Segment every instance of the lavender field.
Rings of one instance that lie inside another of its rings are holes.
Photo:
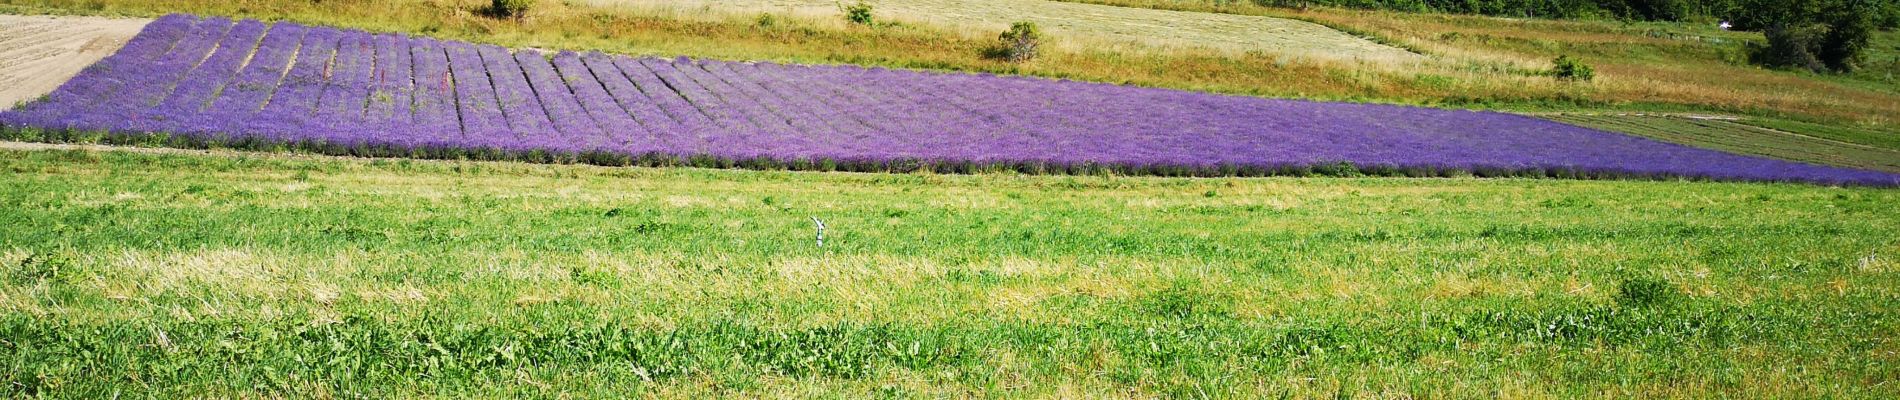
[[[563,51],[559,53],[278,23],[171,15],[152,23],[119,52],[84,71],[43,100],[0,115],[0,133],[17,140],[146,143],[191,147],[296,148],[332,154],[586,162],[600,164],[735,166],[824,170],[901,171],[925,168],[942,171],[1116,172],[1161,175],[1258,175],[1361,174],[1423,176],[1685,177],[1702,179],[1900,186],[1900,175],[1734,155],[1508,114],[1396,106],[1278,100],[1040,79],[858,68],[642,58]]]

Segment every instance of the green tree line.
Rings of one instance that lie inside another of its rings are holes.
[[[1874,25],[1889,28],[1900,27],[1900,1],[1892,0],[1250,0],[1257,5],[1279,7],[1326,6],[1356,8],[1546,18],[1581,19],[1620,19],[1666,21],[1677,21],[1697,19],[1715,19],[1735,21],[1738,26],[1747,29],[1763,28],[1771,24],[1756,22],[1778,17],[1792,9],[1824,9],[1838,7],[1843,3],[1858,3],[1870,12]],[[1212,0],[1223,4],[1229,0]]]

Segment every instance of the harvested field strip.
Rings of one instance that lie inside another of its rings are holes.
[[[1015,21],[1031,21],[1077,48],[1093,48],[1128,43],[1167,48],[1205,48],[1241,52],[1261,52],[1287,57],[1385,62],[1423,61],[1424,57],[1400,48],[1384,45],[1311,22],[1261,16],[1203,13],[1032,0],[886,0],[873,2],[875,17],[942,27],[961,32],[985,32],[985,36],[1007,29]],[[839,19],[839,2],[826,0],[582,0],[593,5],[676,10],[681,16],[698,17],[726,14],[750,15],[762,12]]]
[[[1560,114],[1544,116],[1549,119],[1581,126],[1648,137],[1676,143],[1694,143],[1729,152],[1892,172],[1900,172],[1900,150],[1890,149],[1811,136],[1752,125],[1760,122],[1744,120],[1735,121],[1662,115],[1611,115]]]
[[[1223,176],[1372,174],[1402,176],[1669,177],[1878,185],[1900,184],[1900,175],[1742,156],[1593,130],[1516,115],[1381,105],[1288,101],[1016,77],[925,73],[840,66],[807,66],[625,57],[594,53],[517,51],[486,45],[282,24],[271,27],[242,70],[228,64],[237,55],[218,55],[220,41],[247,42],[253,23],[175,15],[156,21],[120,54],[74,79],[47,100],[0,116],[6,137],[22,140],[142,143],[194,147],[297,148],[336,154],[633,164],[875,171],[988,171]],[[190,82],[198,71],[232,71],[236,88],[219,92],[210,109],[160,101],[199,84]],[[380,61],[407,46],[409,57]],[[387,80],[407,75],[410,87]],[[383,93],[412,87],[418,94]]]
[[[0,110],[8,109],[19,103],[37,98],[50,92],[85,67],[111,54],[137,33],[150,20],[71,17],[31,17],[0,15]]]

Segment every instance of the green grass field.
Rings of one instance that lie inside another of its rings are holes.
[[[10,397],[706,397],[1846,397],[1889,398],[1899,395],[1900,227],[1900,191],[1800,185],[1487,179],[1175,179],[1084,176],[953,176],[624,168],[504,163],[339,159],[269,154],[0,149],[0,342],[0,392]],[[811,216],[829,224],[826,247],[815,246]]]

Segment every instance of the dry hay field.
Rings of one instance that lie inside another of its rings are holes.
[[[1175,11],[1034,0],[872,0],[874,18],[941,27],[976,35],[993,35],[1017,21],[1031,21],[1055,35],[1067,46],[1084,49],[1128,43],[1167,48],[1204,48],[1228,51],[1257,52],[1314,59],[1370,61],[1415,61],[1424,57],[1403,49],[1384,45],[1315,23],[1273,17]],[[681,14],[704,15],[768,13],[841,19],[840,2],[832,0],[580,0],[594,5],[674,10]]]
[[[36,98],[53,90],[87,66],[119,49],[150,20],[144,19],[120,19],[85,17],[53,17],[0,15],[0,110],[8,109],[21,102]]]

